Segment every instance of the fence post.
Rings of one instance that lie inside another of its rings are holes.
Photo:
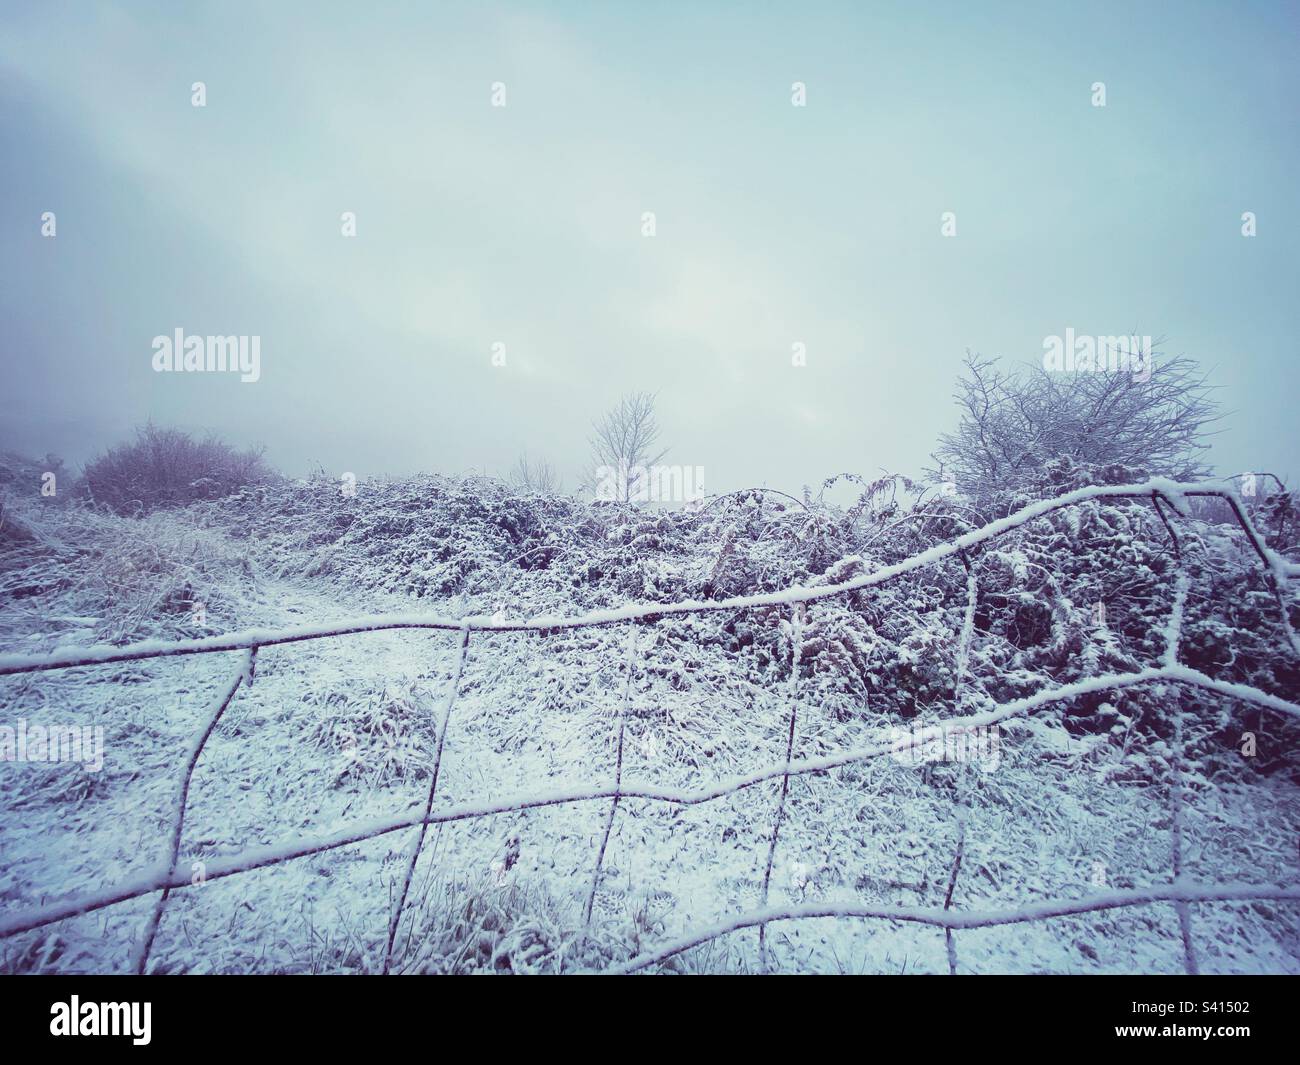
[[[450,681],[438,732],[430,785],[425,806],[424,816],[410,851],[410,855],[398,901],[390,922],[382,972],[385,976],[390,972],[394,943],[401,917],[407,898],[422,844],[426,835],[439,775],[440,765],[450,714],[456,697],[467,656],[470,629],[468,623],[462,627],[458,654],[452,677]]]
[[[789,777],[797,718],[797,685],[802,647],[804,604],[798,603],[793,607],[791,627],[792,661],[787,693],[790,709],[784,772],[775,815],[762,886],[762,907],[767,908],[771,876],[789,785]],[[768,971],[766,936],[767,922],[759,924],[760,963],[764,972]]]

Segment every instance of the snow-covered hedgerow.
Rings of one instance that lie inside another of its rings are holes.
[[[137,522],[78,509],[20,511],[19,520],[42,532],[39,546],[22,539],[9,550],[5,589],[16,606],[26,601],[41,609],[66,591],[60,615],[95,618],[97,638],[117,641],[154,633],[194,634],[192,607],[205,603],[210,631],[239,627],[237,607],[254,573],[313,582],[353,597],[373,592],[419,599],[442,613],[503,613],[514,618],[613,606],[632,600],[719,599],[797,585],[833,584],[890,564],[967,530],[986,516],[946,495],[899,501],[900,478],[862,484],[858,502],[844,508],[754,491],[717,499],[703,509],[659,510],[514,492],[490,480],[425,477],[402,481],[365,481],[350,495],[328,479],[259,486],[220,501]],[[983,696],[997,701],[1102,672],[1140,668],[1159,659],[1175,568],[1183,565],[1193,588],[1184,637],[1189,666],[1285,696],[1300,689],[1295,657],[1275,652],[1285,639],[1275,595],[1237,525],[1174,518],[1181,554],[1149,501],[1097,500],[1057,511],[972,550],[963,560],[924,568],[890,583],[819,602],[809,616],[799,666],[839,714],[915,716]],[[727,651],[750,680],[759,683],[788,669],[790,648],[775,607],[698,619],[691,639]],[[1142,471],[1056,462],[1002,504],[1006,509],[1093,483],[1132,483]],[[968,569],[977,588],[966,679],[958,684],[957,647],[967,605]],[[1072,708],[1072,729],[1114,729],[1098,698]],[[1277,493],[1266,498],[1265,532],[1286,526]]]
[[[263,568],[357,590],[392,593],[467,612],[524,617],[619,605],[630,600],[719,599],[797,585],[831,584],[889,565],[970,529],[990,517],[963,499],[925,492],[905,478],[857,479],[857,501],[844,506],[756,491],[714,499],[707,507],[668,510],[514,493],[496,481],[429,478],[361,483],[352,497],[326,479],[254,490],[204,507],[202,521],[226,528]],[[1300,691],[1300,663],[1287,654],[1278,603],[1239,526],[1170,516],[1176,540],[1149,501],[1097,500],[1053,512],[973,550],[964,560],[925,568],[891,583],[819,602],[809,613],[799,667],[834,716],[875,720],[953,713],[960,704],[999,701],[1104,672],[1144,668],[1159,661],[1176,568],[1183,566],[1191,582],[1183,660],[1207,673],[1292,698]],[[783,609],[767,608],[665,623],[704,653],[716,647],[753,683],[766,683],[788,671],[791,651]],[[1123,734],[1126,742],[1167,733],[1169,706],[1135,692],[1122,714],[1103,696],[1079,699],[1067,712],[1067,725],[1075,734]],[[1145,474],[1125,466],[1085,467],[1059,459],[1005,499],[980,503],[1000,513],[1090,484],[1135,483]],[[957,655],[971,573],[977,590],[966,677],[959,678]],[[1277,493],[1264,499],[1265,532],[1279,528]],[[1225,730],[1240,724],[1225,702]],[[1277,768],[1276,758],[1253,763]],[[1294,595],[1288,607],[1300,622]]]

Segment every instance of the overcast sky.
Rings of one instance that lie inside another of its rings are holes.
[[[1298,332],[1300,13],[1294,3],[604,4],[3,3],[0,31],[0,305],[4,325],[0,446],[81,462],[147,419],[267,445],[269,460],[290,473],[503,472],[521,451],[551,460],[574,487],[591,419],[631,389],[656,390],[671,462],[703,467],[710,491],[764,483],[791,490],[841,471],[920,473],[938,434],[953,425],[952,385],[965,349],[1038,362],[1049,334],[1157,333],[1210,370],[1230,413],[1212,456],[1222,474],[1262,468],[1300,479]],[[151,341],[175,331],[261,337],[261,380],[153,372]],[[1240,235],[1244,211],[1256,213],[1258,236]],[[357,236],[341,235],[342,212],[356,212]],[[806,83],[806,107],[791,106],[793,82]],[[57,236],[41,236],[45,211],[56,213]],[[941,235],[943,212],[956,213],[956,236]],[[806,345],[807,366],[791,366],[792,344]],[[191,106],[195,81],[206,83],[206,107]],[[1093,83],[1105,82],[1106,107],[1093,106]],[[505,84],[506,107],[491,106],[496,82]],[[492,365],[493,344],[505,344],[506,366]]]

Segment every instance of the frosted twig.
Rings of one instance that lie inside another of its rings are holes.
[[[959,639],[957,654],[957,680],[959,685],[968,673],[970,648],[973,636],[978,592],[976,572],[974,567],[967,563],[967,603]]]
[[[1175,558],[1181,561],[1181,547],[1179,539],[1171,524],[1164,514],[1160,501],[1162,497],[1159,492],[1152,492],[1152,498],[1153,508],[1163,524],[1170,539]],[[1171,507],[1177,514],[1177,507]]]
[[[1290,621],[1289,613],[1283,594],[1287,578],[1296,575],[1295,568],[1278,554],[1271,550],[1255,528],[1235,492],[1228,492],[1223,495],[1256,554],[1264,566],[1266,581],[1281,613],[1281,621],[1293,652],[1300,658],[1300,639]]]
[[[1180,566],[1176,578],[1173,602],[1165,630],[1165,651],[1163,657],[1164,664],[1168,666],[1177,666],[1185,608],[1189,587],[1189,580],[1184,570]]]

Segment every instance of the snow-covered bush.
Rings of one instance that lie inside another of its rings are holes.
[[[81,493],[97,506],[125,515],[145,514],[155,510],[228,495],[244,487],[270,480],[273,475],[264,463],[260,449],[240,451],[211,436],[200,440],[181,430],[162,428],[149,424],[138,430],[134,440],[109,449],[85,465],[79,487]]]

